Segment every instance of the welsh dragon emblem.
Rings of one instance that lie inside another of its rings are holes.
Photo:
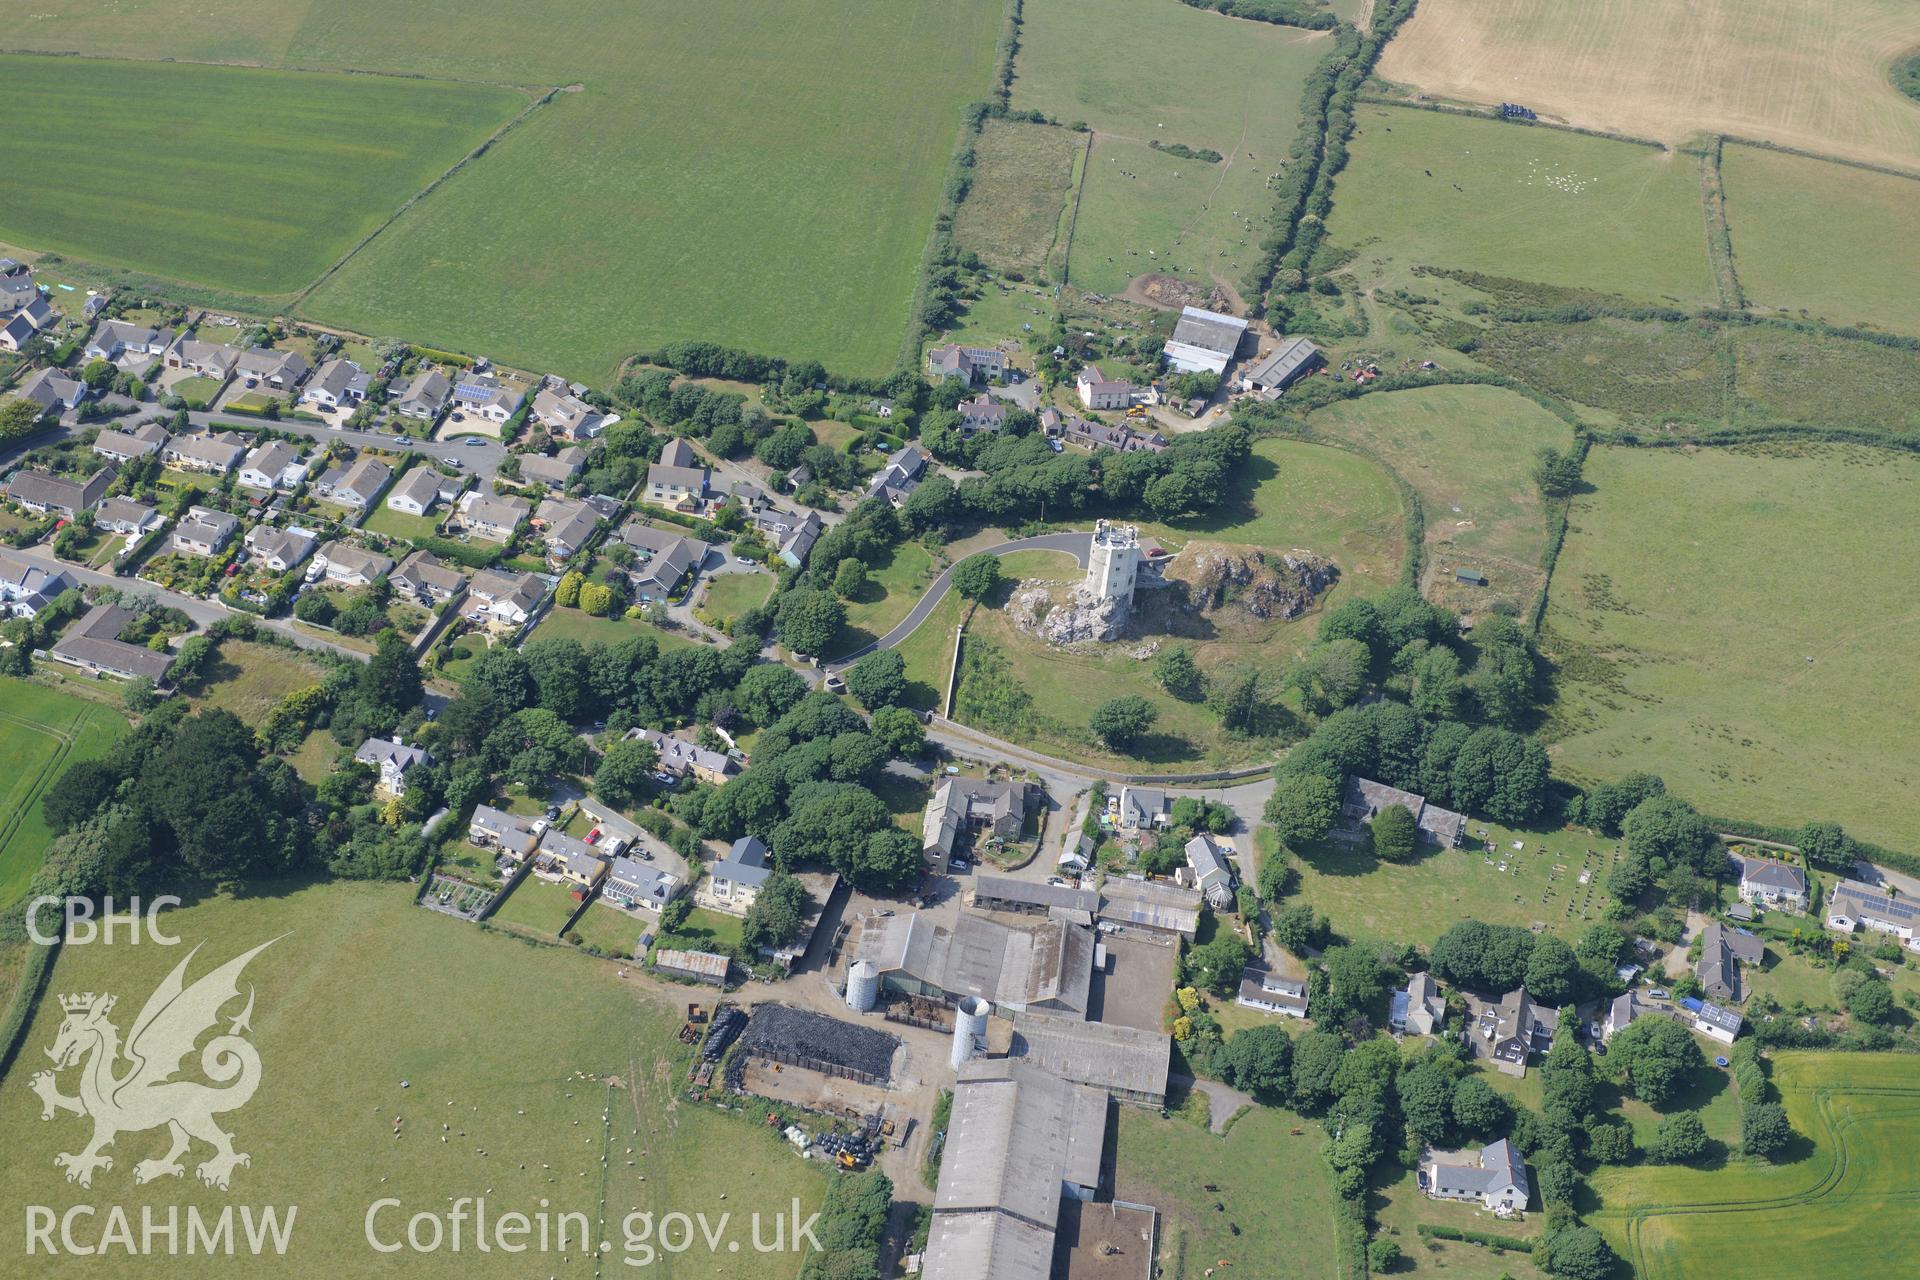
[[[181,961],[146,1001],[122,1045],[118,1029],[109,1018],[117,997],[94,993],[61,996],[64,1017],[49,1054],[55,1069],[38,1073],[28,1082],[43,1102],[43,1121],[64,1110],[93,1120],[93,1138],[81,1151],[54,1156],[69,1181],[90,1188],[95,1170],[111,1171],[114,1161],[102,1152],[120,1135],[166,1126],[172,1145],[163,1157],[139,1161],[133,1168],[136,1184],[185,1173],[181,1160],[195,1138],[212,1147],[214,1153],[195,1170],[203,1183],[225,1191],[236,1166],[250,1165],[250,1156],[234,1149],[231,1136],[216,1123],[215,1116],[242,1107],[254,1094],[262,1073],[257,1050],[245,1037],[255,1000],[249,986],[245,1007],[199,1051],[200,1070],[214,1085],[175,1077],[203,1034],[218,1025],[222,1008],[240,996],[238,980],[247,963],[278,938],[244,953],[187,986],[183,978],[198,946]],[[56,1074],[79,1066],[78,1097],[60,1094]]]

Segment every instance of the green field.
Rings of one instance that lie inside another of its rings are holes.
[[[1547,540],[1546,514],[1529,470],[1540,447],[1567,448],[1572,429],[1553,414],[1517,393],[1490,386],[1466,385],[1377,394],[1335,404],[1312,414],[1308,420],[1316,434],[1366,447],[1393,469],[1418,492],[1424,509],[1427,571],[1423,589],[1428,598],[1465,612],[1485,611],[1491,598],[1524,609],[1545,580],[1540,564]],[[1460,587],[1454,579],[1455,569],[1471,567],[1488,574],[1488,589]]]
[[[918,542],[905,542],[891,548],[887,562],[873,569],[863,590],[856,597],[844,601],[847,618],[831,656],[850,652],[872,642],[901,622],[925,593],[938,573],[932,554]]]
[[[775,1133],[679,1098],[689,1053],[672,1038],[679,1021],[669,1003],[617,978],[613,966],[556,948],[533,947],[414,907],[405,885],[263,886],[244,900],[210,896],[167,920],[185,947],[98,945],[67,948],[53,973],[52,994],[107,990],[120,996],[111,1018],[125,1033],[149,992],[198,943],[189,978],[278,936],[248,967],[241,984],[256,991],[250,1026],[262,1065],[258,1093],[220,1120],[252,1163],[235,1171],[229,1193],[202,1188],[193,1173],[135,1186],[132,1165],[165,1149],[165,1134],[123,1132],[90,1191],[67,1183],[51,1157],[85,1142],[85,1122],[68,1114],[47,1124],[20,1068],[0,1084],[0,1133],[14,1158],[0,1173],[0,1192],[12,1204],[118,1203],[138,1224],[141,1208],[191,1204],[210,1215],[231,1204],[299,1206],[283,1269],[299,1275],[588,1276],[617,1267],[624,1252],[621,1222],[630,1212],[730,1208],[738,1225],[752,1212],[817,1205],[825,1181],[818,1166],[796,1159]],[[615,1253],[597,1258],[579,1249],[519,1256],[475,1251],[469,1222],[465,1250],[375,1255],[362,1232],[369,1206],[382,1197],[403,1201],[380,1227],[427,1209],[444,1215],[454,1197],[486,1195],[490,1216],[550,1208],[604,1219]],[[243,1275],[257,1262],[185,1254],[142,1260],[153,1276]],[[722,1266],[729,1278],[791,1280],[799,1263],[792,1254],[757,1254],[745,1246]],[[119,1255],[46,1264],[41,1272],[78,1277],[125,1275]],[[23,1068],[53,1042],[62,1009],[49,998],[30,1029]],[[711,1276],[716,1262],[705,1248],[658,1261],[665,1276]],[[0,1248],[24,1250],[23,1221],[17,1215],[0,1234]]]
[[[1131,1106],[1117,1107],[1117,1198],[1154,1205],[1161,1213],[1161,1262],[1165,1276],[1195,1279],[1211,1268],[1217,1276],[1256,1275],[1330,1280],[1341,1273],[1334,1250],[1334,1206],[1330,1177],[1321,1153],[1327,1139],[1318,1125],[1279,1108],[1255,1108],[1221,1137],[1183,1118],[1166,1119]],[[1216,1268],[1220,1260],[1235,1263],[1231,1271]]]
[[[213,662],[206,669],[206,678],[193,697],[197,707],[218,707],[232,712],[250,726],[259,726],[270,709],[291,691],[321,683],[326,672],[297,650],[253,642],[229,640],[222,643]]]
[[[1797,1133],[1806,1140],[1798,1157],[1778,1164],[1736,1161],[1710,1171],[1673,1167],[1602,1169],[1591,1179],[1604,1207],[1589,1218],[1627,1258],[1640,1280],[1687,1280],[1719,1271],[1717,1260],[1737,1256],[1764,1259],[1767,1274],[1829,1276],[1869,1273],[1906,1247],[1916,1196],[1910,1155],[1920,1137],[1920,1063],[1908,1055],[1781,1053],[1773,1061],[1773,1079]]]
[[[1086,136],[1050,126],[994,120],[986,124],[976,145],[975,177],[955,219],[955,239],[964,248],[974,250],[993,268],[1036,276],[1046,272],[1049,255],[1062,231],[1062,214],[1070,191],[1073,167],[1085,148]]]
[[[1037,110],[1063,124],[1090,123],[1096,134],[1082,189],[1069,264],[1072,283],[1084,290],[1119,294],[1137,274],[1161,272],[1199,283],[1236,286],[1255,260],[1261,235],[1271,203],[1267,186],[1295,137],[1304,80],[1332,45],[1329,34],[1235,20],[1156,0],[1033,0],[1025,5],[1012,104],[1018,110]],[[1221,163],[1181,158],[1149,148],[1152,141],[1221,153]]]
[[[1404,284],[1400,271],[1414,265],[1465,269],[1650,298],[1711,305],[1718,301],[1707,257],[1698,168],[1688,157],[1617,141],[1429,111],[1362,104],[1350,162],[1338,178],[1328,232],[1331,243],[1356,252],[1363,274],[1381,272]]]
[[[0,133],[0,166],[36,177],[11,192],[0,212],[0,239],[189,283],[261,295],[286,295],[302,287],[519,110],[526,97],[507,88],[421,79],[366,77],[151,62],[0,56],[0,77],[9,87],[8,127]]]
[[[1483,829],[1487,840],[1467,848],[1443,849],[1423,843],[1415,860],[1405,864],[1383,864],[1363,847],[1331,839],[1295,850],[1293,861],[1301,877],[1296,898],[1325,913],[1342,933],[1386,943],[1429,945],[1462,918],[1529,927],[1537,924],[1575,940],[1600,918],[1608,899],[1602,887],[1619,854],[1618,843],[1574,830],[1517,830],[1470,818],[1467,831],[1475,842]],[[1262,850],[1272,847],[1272,832],[1262,828]]]
[[[1819,426],[1899,433],[1920,432],[1920,361],[1914,350],[1865,341],[1758,325],[1738,327],[1731,332],[1738,404],[1743,411],[1768,422],[1797,421]]]
[[[8,779],[0,790],[0,907],[9,906],[23,896],[52,838],[41,814],[40,798],[71,762],[101,756],[127,729],[125,718],[97,702],[17,679],[0,679],[0,759],[6,760]]]
[[[1558,770],[1575,779],[1601,779],[1649,769],[1706,812],[1790,826],[1829,817],[1861,836],[1904,848],[1920,842],[1920,814],[1885,797],[1901,793],[1920,767],[1911,726],[1920,710],[1910,673],[1920,668],[1912,566],[1920,548],[1920,525],[1892,516],[1920,502],[1920,464],[1905,455],[1865,448],[1780,445],[1688,453],[1672,450],[1594,449],[1584,474],[1594,493],[1574,499],[1569,535],[1557,565],[1542,644],[1560,667],[1549,726]]]
[[[1723,150],[1722,175],[1742,291],[1755,306],[1807,311],[1840,324],[1867,324],[1920,336],[1920,296],[1916,296],[1911,253],[1902,267],[1900,245],[1911,241],[1914,208],[1920,201],[1920,180],[1754,148],[1728,146]]]

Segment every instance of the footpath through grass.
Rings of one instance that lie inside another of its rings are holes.
[[[23,897],[53,838],[41,814],[41,797],[72,762],[102,756],[129,727],[125,718],[99,702],[14,678],[0,679],[0,761],[5,761],[6,777],[0,784],[0,909]]]

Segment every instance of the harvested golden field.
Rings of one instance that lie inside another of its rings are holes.
[[[1920,107],[1895,90],[1888,73],[1894,58],[1920,45],[1920,5],[1902,0],[1425,0],[1383,54],[1379,75],[1432,96],[1484,103],[1519,102],[1547,117],[1587,127],[1675,142],[1706,131],[1759,139],[1824,154],[1920,171]]]

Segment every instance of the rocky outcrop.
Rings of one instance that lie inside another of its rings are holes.
[[[1122,637],[1131,619],[1131,611],[1127,602],[1116,599],[1095,599],[1081,587],[1075,587],[1066,603],[1055,603],[1053,593],[1042,583],[1023,583],[1013,594],[1007,607],[1009,616],[1016,626],[1054,645],[1067,645],[1085,641],[1113,641]]]
[[[1237,550],[1220,547],[1189,548],[1175,572],[1188,583],[1192,605],[1206,612],[1233,605],[1259,620],[1292,620],[1305,612],[1337,581],[1338,569],[1332,562],[1310,552],[1268,553],[1257,550]]]

